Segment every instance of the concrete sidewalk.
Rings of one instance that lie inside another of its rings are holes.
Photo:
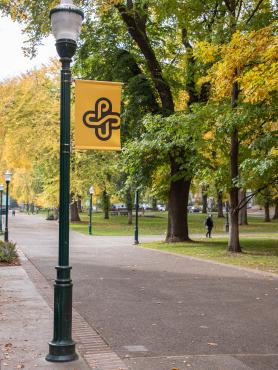
[[[0,369],[22,369],[77,370],[85,370],[90,369],[81,357],[75,362],[62,364],[46,362],[45,358],[48,348],[47,340],[51,340],[52,336],[52,327],[53,315],[52,311],[36,289],[23,268],[22,266],[6,267],[0,266],[0,303],[1,307],[0,320],[0,344],[1,348],[0,361]]]
[[[91,362],[91,368],[115,370],[121,369],[140,370],[184,370],[189,368],[193,370],[278,370],[278,299],[278,280],[276,276],[202,260],[134,247],[130,237],[92,237],[72,232],[70,245],[74,287],[73,292],[74,307],[73,314],[73,326],[80,329],[73,332],[73,338],[80,343],[79,350],[86,360]],[[34,280],[28,270],[24,267],[33,281],[39,280],[39,291],[45,299],[45,292],[49,291],[48,297],[52,297],[52,284],[55,277],[54,267],[57,261],[57,223],[47,222],[42,218],[23,215],[17,215],[11,222],[10,234],[12,240],[16,241],[29,260],[38,277]],[[47,340],[52,336],[47,334]]]

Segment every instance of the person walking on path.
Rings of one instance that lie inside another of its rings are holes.
[[[211,237],[211,233],[213,228],[213,224],[212,215],[210,215],[206,218],[205,222],[205,226],[207,230],[206,237],[212,238]]]

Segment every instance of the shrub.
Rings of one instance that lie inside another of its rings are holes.
[[[17,257],[16,248],[16,244],[12,242],[8,242],[0,241],[0,262],[5,262],[10,263]]]

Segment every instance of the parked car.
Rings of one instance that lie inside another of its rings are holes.
[[[161,211],[166,211],[166,207],[164,205],[158,204],[157,207],[158,210]]]
[[[116,204],[112,204],[111,209],[114,210],[118,210],[125,209],[126,207],[126,205],[124,204],[118,203]]]
[[[152,207],[148,204],[146,203],[142,203],[144,204],[141,204],[140,208],[144,209],[145,210],[150,210],[151,208]]]
[[[194,206],[192,207],[190,212],[193,213],[197,213],[201,212],[201,209],[198,207]]]

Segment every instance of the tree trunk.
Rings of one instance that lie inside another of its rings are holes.
[[[161,102],[163,115],[167,116],[174,113],[175,109],[173,96],[167,80],[163,75],[162,68],[156,56],[146,30],[147,19],[146,14],[137,11],[132,1],[128,1],[126,6],[121,2],[115,6],[118,10],[125,24],[130,35],[137,45],[143,54],[154,85]],[[168,230],[166,240],[169,241],[184,241],[189,240],[187,220],[187,208],[190,180],[180,179],[178,180],[171,180],[169,196]],[[171,176],[178,176],[180,168],[174,158],[170,158],[171,172]],[[147,10],[147,2],[142,6]],[[194,79],[194,73],[191,73],[192,82]]]
[[[153,210],[157,210],[157,198],[153,197],[152,200],[152,208]]]
[[[54,220],[58,220],[59,218],[59,209],[55,207],[54,208],[53,210]]]
[[[238,215],[239,211],[238,210],[238,188],[232,184],[230,192],[230,226],[229,235],[228,250],[232,252],[241,252],[241,249],[239,241],[239,234]],[[238,133],[235,128],[231,136],[231,143],[230,162],[231,180],[238,178],[238,150],[239,152]]]
[[[231,135],[230,160],[231,189],[230,190],[230,228],[228,246],[228,250],[232,252],[241,252],[241,249],[239,241],[239,236],[238,213],[239,215],[238,206],[238,187],[233,184],[233,180],[237,179],[239,175],[238,161],[239,155],[239,148],[238,131],[235,127]],[[239,92],[238,83],[233,81],[231,92],[231,107],[236,109]],[[236,79],[236,72],[234,77]]]
[[[82,212],[82,202],[81,197],[82,196],[78,195],[77,204],[78,202],[77,206],[78,204],[78,211],[81,212]]]
[[[131,191],[129,188],[126,194],[126,202],[128,214],[128,225],[131,225],[132,223],[132,212],[133,204]]]
[[[275,200],[275,205],[273,219],[278,219],[278,200]]]
[[[266,201],[264,205],[265,214],[264,221],[267,222],[271,222],[270,215],[270,208],[269,201]]]
[[[218,218],[224,218],[223,207],[223,192],[221,191],[217,191],[217,204],[218,214]]]
[[[126,25],[129,33],[132,38],[140,49],[145,58],[147,66],[151,75],[153,83],[157,91],[161,101],[165,116],[174,112],[174,103],[173,98],[170,87],[167,81],[164,77],[162,71],[161,65],[159,63],[147,34],[146,29],[146,22],[147,20],[145,16],[140,14],[135,8],[131,2],[126,6],[123,4],[119,4],[115,5],[119,12],[121,16],[123,21]]]
[[[207,191],[207,186],[202,186],[202,213],[205,214],[207,213],[208,200]]]
[[[102,194],[102,200],[104,216],[104,219],[109,219],[109,196],[106,191],[105,189]]]
[[[189,193],[191,180],[180,179],[175,181],[172,180],[170,186],[169,200],[168,221],[168,227],[166,239],[166,242],[177,242],[190,241],[188,230],[187,213],[187,209]],[[171,158],[171,174],[172,176],[178,172],[179,166],[173,158]]]
[[[239,224],[242,225],[248,225],[247,216],[247,204],[239,210]],[[245,199],[246,199],[246,190],[242,189],[239,192],[239,204],[243,204]]]
[[[70,204],[70,208],[71,222],[80,222],[81,220],[79,216],[78,205],[78,204],[77,200],[72,200],[72,202]]]

